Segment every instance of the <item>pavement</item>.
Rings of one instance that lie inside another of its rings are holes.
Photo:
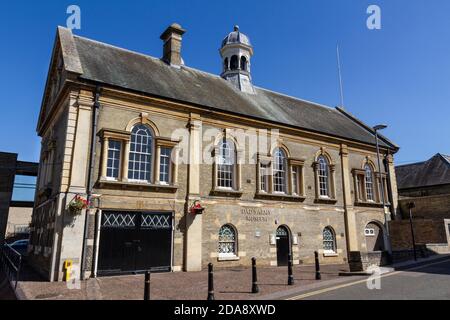
[[[322,280],[315,280],[315,267],[302,265],[293,267],[294,281],[294,286],[287,286],[288,273],[286,267],[259,267],[257,270],[259,290],[258,294],[251,294],[251,268],[235,268],[214,271],[215,300],[248,300],[257,299],[273,294],[279,294],[287,289],[301,288],[308,285],[314,285],[339,278],[338,273],[348,270],[348,265],[327,265],[321,266]],[[144,291],[144,275],[130,275],[111,277],[101,277],[80,282],[80,289],[68,289],[66,282],[49,282],[33,280],[19,281],[17,293],[19,299],[46,300],[142,300]],[[195,272],[155,273],[151,274],[151,300],[205,300],[207,296],[207,271]]]
[[[353,300],[366,299],[411,299],[423,297],[450,299],[450,255],[441,255],[418,260],[399,263],[389,267],[384,267],[379,270],[381,277],[381,290],[368,290],[367,283],[368,275],[341,277],[340,273],[348,271],[348,265],[321,265],[322,280],[315,280],[315,266],[294,266],[293,270],[295,282],[293,286],[287,286],[287,267],[258,267],[258,276],[259,294],[251,294],[251,268],[239,268],[216,270],[214,276],[215,300],[272,300],[281,299],[285,300],[312,299],[349,299]],[[90,279],[79,283],[79,288],[69,288],[65,282],[49,282],[33,277],[28,271],[19,282],[16,294],[18,299],[45,300],[142,300],[144,289],[144,275],[130,275]],[[205,300],[207,296],[207,271],[196,272],[154,273],[151,278],[151,300]],[[416,284],[416,278],[422,281]]]
[[[292,293],[289,293],[279,298],[289,300],[450,300],[450,255],[441,256],[396,264],[395,269],[391,268],[387,268],[385,273],[376,275],[361,277],[353,277],[353,281],[331,284],[324,287]]]

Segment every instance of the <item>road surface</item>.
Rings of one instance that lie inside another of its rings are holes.
[[[396,300],[450,300],[450,259],[446,259],[442,261],[431,262],[406,270],[389,273],[380,276],[378,284],[374,278],[370,282],[372,288],[379,284],[379,289],[368,289],[366,278],[355,278],[355,281],[313,291],[291,296],[286,298],[290,300]]]

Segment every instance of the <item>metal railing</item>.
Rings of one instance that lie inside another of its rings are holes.
[[[5,273],[9,281],[15,281],[14,290],[16,290],[20,275],[22,264],[22,255],[18,252],[8,245],[4,245],[0,247],[0,260],[1,266]]]

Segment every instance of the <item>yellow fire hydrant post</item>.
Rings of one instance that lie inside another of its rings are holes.
[[[64,264],[65,276],[65,281],[68,282],[71,280],[71,276],[73,264],[73,261],[71,260],[65,260]]]

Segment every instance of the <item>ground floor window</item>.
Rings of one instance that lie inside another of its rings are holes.
[[[219,233],[219,244],[218,248],[219,258],[233,257],[237,257],[237,235],[236,231],[234,227],[230,225],[225,225],[220,228]]]
[[[330,227],[326,227],[323,231],[323,248],[325,253],[335,253],[336,251],[336,242],[334,232]]]

